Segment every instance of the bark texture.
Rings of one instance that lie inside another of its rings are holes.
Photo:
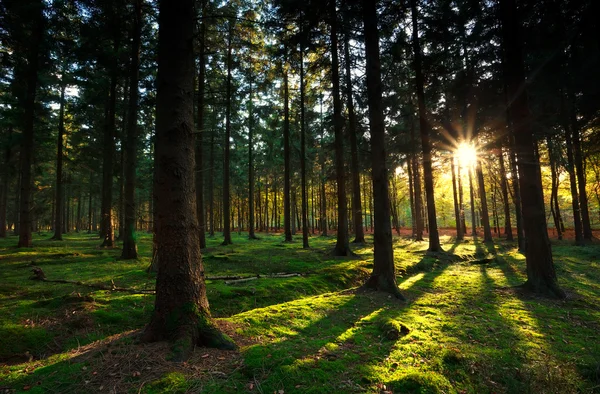
[[[374,255],[373,272],[363,287],[370,288],[391,293],[397,298],[404,299],[399,290],[396,281],[392,241],[392,234],[390,218],[390,209],[388,175],[386,164],[385,135],[382,97],[381,68],[379,56],[379,42],[377,20],[376,1],[370,0],[363,0],[363,16],[365,39],[367,90],[371,139],[371,153],[374,207],[375,211],[374,234]]]
[[[174,360],[186,360],[195,344],[230,349],[236,346],[217,329],[211,319],[204,280],[204,272],[199,244],[194,183],[193,88],[194,64],[193,60],[194,0],[169,1],[163,0],[159,4],[159,66],[157,79],[156,168],[155,188],[156,194],[156,238],[159,269],[157,275],[155,308],[150,322],[141,338],[146,341],[174,340]]]

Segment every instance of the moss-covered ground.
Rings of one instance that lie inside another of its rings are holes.
[[[187,363],[168,362],[169,349],[167,344],[139,344],[136,338],[153,311],[153,295],[101,290],[75,284],[41,282],[30,279],[33,266],[42,268],[48,278],[142,290],[152,289],[155,277],[145,271],[150,262],[151,236],[138,233],[141,259],[134,261],[119,260],[120,249],[100,249],[98,237],[86,234],[66,235],[64,241],[49,241],[49,234],[35,236],[33,249],[16,249],[17,237],[0,240],[0,392],[73,393],[87,392],[324,393],[555,393],[600,392],[600,245],[576,247],[565,242],[553,245],[557,275],[569,298],[559,301],[533,296],[513,288],[524,281],[524,257],[510,244],[497,240],[494,247],[471,239],[457,244],[449,237],[443,238],[444,254],[426,254],[427,244],[397,237],[394,245],[399,286],[409,301],[402,303],[383,294],[356,290],[372,269],[371,245],[353,246],[358,258],[331,258],[334,238],[311,237],[311,249],[303,251],[301,240],[286,245],[280,235],[260,234],[260,240],[250,242],[245,234],[234,236],[234,245],[219,247],[220,239],[211,237],[203,254],[207,276],[300,273],[304,276],[260,279],[227,284],[222,280],[206,281],[211,310],[218,323],[240,346],[239,352],[198,348]]]

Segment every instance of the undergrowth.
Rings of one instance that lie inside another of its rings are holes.
[[[372,244],[354,246],[355,258],[331,258],[334,238],[311,237],[311,249],[303,250],[301,242],[283,243],[280,234],[261,234],[259,240],[248,240],[245,234],[234,236],[233,245],[219,246],[220,239],[211,238],[203,256],[207,277],[261,275],[260,279],[229,283],[222,280],[207,280],[207,290],[212,312],[221,328],[240,344],[239,353],[197,348],[188,363],[169,363],[166,344],[138,344],[137,334],[149,320],[155,296],[94,289],[84,284],[101,284],[140,290],[153,289],[155,276],[144,271],[150,263],[151,237],[138,233],[140,260],[130,261],[119,260],[120,249],[100,249],[97,236],[72,234],[60,242],[48,240],[49,235],[35,237],[33,249],[17,249],[15,236],[0,242],[0,392],[81,392],[334,393],[484,393],[557,393],[600,392],[600,246],[575,247],[563,242],[552,246],[560,284],[569,295],[565,301],[550,300],[523,293],[514,287],[524,282],[524,258],[511,244],[496,240],[496,246],[473,240],[458,242],[443,238],[444,253],[426,253],[427,243],[397,238],[394,243],[398,283],[408,302],[402,303],[384,294],[357,290],[372,270]],[[30,281],[32,267],[42,267],[48,279],[80,281],[83,285]],[[275,273],[299,273],[300,277],[264,278]]]

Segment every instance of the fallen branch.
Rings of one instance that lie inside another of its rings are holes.
[[[117,287],[112,279],[111,281],[111,285],[109,286],[101,284],[93,284],[84,283],[80,281],[72,281],[61,279],[51,280],[46,278],[45,274],[42,269],[38,267],[32,268],[33,274],[30,278],[31,279],[45,282],[71,284],[93,288],[95,289],[112,291],[127,292],[134,294],[155,294],[155,290],[138,290],[129,288]]]
[[[303,276],[303,274],[297,273],[275,273],[277,274],[267,275],[262,275],[264,276],[259,275],[246,277],[232,280],[225,281],[224,283],[229,285],[230,284],[242,283],[243,282],[254,280],[262,278],[283,278],[292,277]]]

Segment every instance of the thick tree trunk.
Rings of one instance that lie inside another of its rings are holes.
[[[344,38],[345,75],[346,79],[346,91],[348,111],[348,129],[351,152],[352,199],[352,208],[353,226],[355,238],[351,243],[363,243],[365,242],[362,218],[362,209],[360,189],[360,174],[358,160],[358,148],[356,118],[354,107],[352,79],[351,76],[351,62],[349,46],[349,39],[348,32],[346,32]]]
[[[379,38],[377,22],[377,2],[372,0],[363,0],[363,16],[365,39],[367,91],[369,110],[369,117],[371,140],[371,155],[375,216],[373,272],[363,287],[388,292],[400,299],[405,299],[400,293],[396,282],[390,218],[390,209],[388,175],[386,164],[385,132],[382,97],[381,68],[379,57]]]
[[[428,228],[429,236],[429,246],[428,250],[434,252],[442,250],[439,239],[437,224],[435,202],[431,156],[430,127],[427,118],[427,112],[424,94],[424,81],[422,69],[421,51],[418,32],[418,25],[417,4],[416,0],[411,0],[412,28],[412,34],[414,57],[415,82],[417,94],[419,115],[419,124],[423,157],[423,169],[427,207]]]
[[[116,115],[116,103],[118,70],[119,64],[115,54],[112,63],[111,68],[110,87],[106,119],[105,124],[103,148],[103,162],[101,220],[101,236],[103,240],[102,247],[114,248],[114,231],[112,219],[112,196],[113,174],[113,166],[115,150],[115,144],[114,140]],[[118,28],[118,21],[113,21],[114,25],[112,27],[114,35],[113,40],[113,49],[115,53],[118,51],[120,43],[120,32]]]
[[[199,245],[194,186],[193,85],[194,66],[193,62],[194,0],[183,0],[172,2],[162,0],[159,5],[159,66],[157,80],[156,149],[156,235],[159,269],[157,274],[155,308],[150,322],[142,336],[143,341],[174,340],[174,360],[186,360],[196,344],[227,349],[232,349],[236,346],[217,329],[211,319],[204,280],[204,271]]]
[[[27,86],[25,98],[23,102],[23,120],[22,124],[23,130],[20,157],[20,177],[19,225],[18,232],[19,236],[18,247],[32,247],[31,229],[32,225],[32,188],[33,184],[32,173],[34,142],[35,103],[40,63],[39,59],[44,31],[45,20],[43,14],[44,4],[39,0],[31,0],[29,5],[35,21],[32,25],[32,36],[28,43],[26,79]]]
[[[329,4],[331,31],[330,29],[331,49],[331,75],[332,81],[333,111],[334,136],[337,192],[337,225],[336,244],[332,253],[335,256],[347,256],[352,255],[349,245],[348,228],[346,187],[344,161],[343,126],[342,111],[340,95],[339,65],[337,28],[338,28],[336,5],[336,0],[330,0]]]
[[[301,208],[302,222],[303,248],[309,248],[308,231],[308,212],[306,170],[306,140],[305,117],[305,89],[304,66],[304,43],[301,41],[300,46],[300,110],[301,114],[300,119],[301,147],[300,157],[301,175],[301,200],[302,210]]]
[[[232,80],[232,51],[233,23],[230,19],[228,26],[227,63],[226,100],[225,136],[224,145],[224,159],[223,182],[223,196],[222,200],[223,204],[223,240],[222,245],[228,245],[232,243],[231,235],[230,188],[230,146],[231,132]]]
[[[127,141],[125,159],[125,202],[124,206],[125,212],[123,246],[121,258],[126,259],[134,259],[138,257],[137,246],[134,235],[135,231],[135,211],[136,207],[135,198],[136,172],[137,162],[137,127],[139,66],[141,41],[142,23],[142,4],[143,0],[135,0],[134,7],[134,15],[130,65],[128,114],[127,123]]]
[[[52,239],[57,240],[62,240],[63,221],[62,214],[64,204],[63,199],[63,150],[64,128],[64,114],[65,96],[66,84],[63,83],[61,87],[60,102],[59,110],[58,129],[56,165],[56,179],[55,202],[54,233]]]
[[[484,229],[484,242],[492,242],[492,236],[489,217],[489,212],[487,202],[487,197],[486,193],[483,173],[482,168],[481,161],[482,160],[478,159],[476,165],[476,172],[478,183],[479,189],[479,193],[481,209],[481,215],[482,225]]]
[[[509,114],[513,128],[516,151],[519,161],[519,181],[522,194],[521,199],[525,236],[527,240],[525,253],[528,279],[524,287],[535,292],[548,294],[561,298],[565,297],[564,291],[558,286],[547,229],[542,190],[542,184],[537,157],[534,153],[534,140],[531,128],[531,122],[525,85],[525,75],[519,31],[518,11],[515,0],[500,0],[500,18],[502,26],[504,57],[510,107]]]

